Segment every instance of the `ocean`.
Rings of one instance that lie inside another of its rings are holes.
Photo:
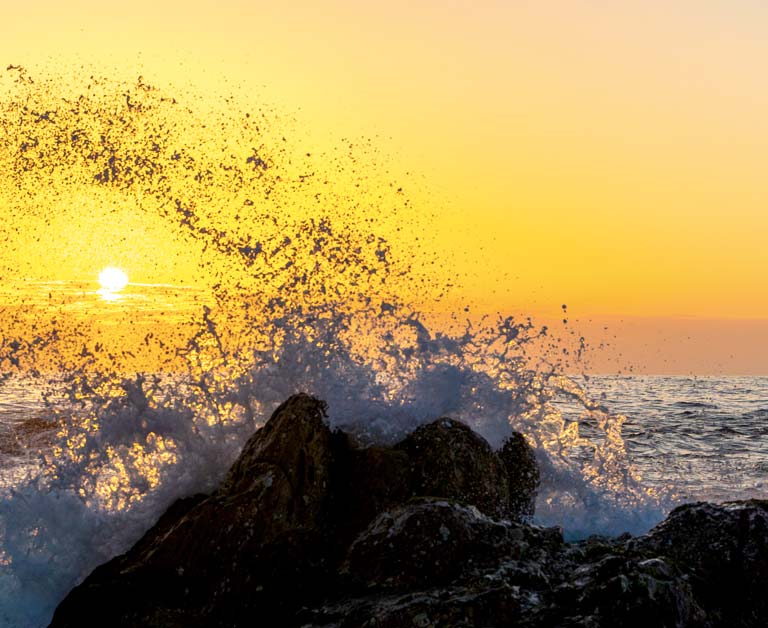
[[[633,469],[644,485],[658,489],[671,489],[681,501],[720,501],[736,499],[765,498],[768,494],[767,472],[768,466],[768,377],[723,376],[597,376],[580,380],[592,397],[598,399],[611,413],[625,416],[622,433]],[[565,403],[564,414],[577,420]]]
[[[180,405],[165,416],[155,415],[153,429],[141,428],[138,410],[144,402],[135,389],[126,387],[126,395],[134,394],[134,408],[104,405],[105,419],[129,424],[110,426],[93,440],[90,463],[55,451],[63,442],[77,441],[77,435],[50,426],[52,400],[43,401],[42,390],[27,382],[10,378],[0,388],[0,625],[43,626],[59,599],[96,564],[127,548],[173,498],[213,486],[249,431],[231,428],[226,434],[196,433],[187,426],[161,423],[187,420]],[[601,409],[588,411],[570,389],[552,399],[549,413],[559,413],[566,425],[578,425],[578,438],[563,439],[538,452],[545,472],[535,521],[543,525],[561,525],[570,539],[596,533],[644,532],[661,519],[672,506],[685,501],[768,498],[765,476],[768,468],[768,377],[595,376],[574,378]],[[501,427],[476,406],[474,419],[456,405],[453,411],[498,445]],[[158,472],[141,474],[142,467],[131,454],[151,441],[146,434],[177,444],[163,452],[155,446],[151,455],[137,461]],[[385,414],[369,399],[373,437],[386,437]],[[612,442],[600,420],[608,415],[621,423],[621,443]],[[439,400],[433,399],[434,413],[421,406],[418,411],[424,420],[444,413]],[[551,468],[557,455],[580,461],[566,470]],[[348,411],[335,412],[331,398],[330,421],[348,424]],[[613,485],[598,478],[585,482],[592,472],[604,472]],[[352,404],[360,421],[365,421],[361,400]],[[437,381],[425,382],[431,395],[441,388]],[[409,424],[398,411],[398,434]],[[256,423],[264,419],[279,397],[274,397]],[[615,464],[626,466],[616,475]],[[453,390],[446,379],[444,391]]]
[[[621,432],[629,463],[639,481],[649,489],[674,495],[675,501],[718,501],[768,497],[768,376],[596,376],[573,376],[576,382],[612,416],[623,416]],[[19,379],[9,379],[0,386],[0,486],[7,489],[39,470],[42,452],[48,449],[54,433],[41,390]],[[553,403],[565,420],[579,424],[582,435],[599,439],[599,433],[582,404],[563,397]]]

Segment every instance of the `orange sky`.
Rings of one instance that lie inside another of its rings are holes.
[[[584,0],[540,2],[479,1],[369,2],[137,1],[126,5],[88,0],[65,2],[42,0],[5,7],[0,34],[0,63],[67,68],[83,63],[123,78],[142,74],[157,85],[185,85],[202,92],[235,91],[295,113],[310,141],[323,148],[346,138],[368,137],[390,158],[415,206],[440,216],[429,232],[430,244],[452,264],[463,288],[456,300],[471,300],[479,310],[504,309],[555,317],[564,302],[575,318],[609,321],[626,349],[622,356],[645,371],[768,373],[768,344],[762,321],[768,320],[768,292],[764,289],[768,258],[768,184],[764,173],[768,146],[768,87],[763,60],[768,59],[768,6],[754,0],[596,2]],[[733,342],[713,342],[711,328]],[[639,327],[617,322],[620,318],[645,321]]]

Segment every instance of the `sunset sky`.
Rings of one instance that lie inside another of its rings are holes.
[[[546,319],[558,318],[561,303],[596,343],[608,339],[613,346],[596,359],[597,369],[611,370],[619,362],[643,372],[708,373],[768,373],[768,179],[765,172],[768,159],[768,5],[757,0],[498,1],[276,2],[218,0],[106,2],[40,0],[4,6],[0,37],[0,63],[74,73],[82,64],[120,78],[134,79],[140,74],[157,86],[179,86],[205,94],[239,93],[292,114],[312,145],[322,148],[365,137],[387,159],[414,207],[437,217],[424,237],[450,265],[436,272],[460,276],[456,302],[471,302],[478,311],[528,312]]]

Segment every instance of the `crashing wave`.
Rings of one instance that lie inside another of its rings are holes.
[[[90,215],[114,214],[115,229],[142,229],[141,255],[154,246],[164,265],[185,264],[187,283],[196,286],[200,297],[164,311],[109,308],[78,296],[30,297],[29,284],[3,295],[0,364],[5,385],[20,381],[39,393],[52,429],[35,465],[0,492],[0,618],[5,625],[43,625],[61,597],[96,565],[129,547],[175,498],[213,487],[237,455],[244,441],[286,397],[301,390],[328,401],[331,424],[352,426],[369,440],[394,440],[419,423],[445,414],[467,422],[496,446],[515,428],[536,448],[543,479],[537,507],[538,522],[563,525],[569,533],[643,531],[662,516],[666,498],[645,489],[634,475],[621,438],[622,417],[608,414],[559,368],[551,335],[530,321],[501,316],[471,321],[436,319],[446,282],[426,273],[428,250],[407,234],[421,232],[425,218],[410,206],[400,187],[357,164],[355,154],[313,156],[285,139],[286,121],[270,109],[243,112],[230,100],[213,109],[185,104],[140,80],[130,85],[93,77],[86,83],[33,77],[12,65],[4,75],[0,119],[0,165],[5,173],[0,194],[5,215],[0,234],[11,245],[1,261],[7,274],[18,279],[41,269],[50,281],[60,261],[53,252],[28,267],[11,269],[14,255],[35,240],[56,238],[65,227],[88,236]],[[590,436],[560,414],[555,402],[564,397],[581,405]],[[400,234],[393,242],[379,234]]]

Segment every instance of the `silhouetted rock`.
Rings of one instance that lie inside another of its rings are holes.
[[[447,584],[466,570],[466,562],[473,562],[476,566],[496,564],[499,551],[511,556],[520,555],[524,535],[520,526],[506,521],[497,521],[482,514],[477,508],[443,500],[420,500],[380,514],[358,537],[350,548],[344,571],[350,575],[352,581],[367,590],[375,588],[392,588],[406,590],[413,587],[434,584]]]
[[[413,496],[409,458],[405,452],[388,447],[372,446],[358,449],[344,437],[344,433],[337,433],[336,438],[339,445],[336,449],[337,459],[334,490],[335,504],[336,536],[343,537],[346,544],[352,541],[358,532],[380,513],[394,506],[404,503]]]
[[[646,558],[643,554],[637,555],[627,549],[626,543],[615,543],[603,546],[604,555],[597,554],[587,561],[566,564],[564,582],[557,587],[548,606],[540,608],[538,626],[557,625],[578,626],[584,625],[608,628],[615,626],[629,627],[685,627],[705,626],[705,616],[699,607],[684,573],[662,558]],[[578,558],[571,554],[571,561]]]
[[[463,423],[449,418],[443,418],[418,428],[395,447],[406,452],[410,460],[412,490],[414,495],[448,498],[476,507],[485,514],[499,517],[508,516],[509,481],[504,465],[485,440]]]
[[[768,502],[755,501],[716,505],[700,503],[680,507],[645,537],[596,537],[565,544],[560,528],[542,528],[524,522],[532,513],[538,474],[532,449],[515,433],[497,453],[463,423],[444,418],[419,428],[395,446],[359,446],[348,433],[330,431],[324,419],[325,403],[305,395],[296,395],[279,407],[265,426],[253,435],[217,492],[178,500],[129,552],[96,569],[57,609],[52,626],[176,627],[313,626],[331,628],[420,626],[621,627],[755,627],[768,625]]]
[[[723,626],[768,626],[768,501],[750,500],[717,505],[703,502],[683,505],[677,508],[643,540],[643,547],[668,557],[687,572],[696,598],[700,600],[711,621]]]
[[[252,609],[274,615],[294,600],[293,586],[321,577],[327,568],[322,522],[330,489],[331,433],[323,419],[325,404],[306,395],[294,396],[278,408],[270,421],[249,440],[220,489],[207,498],[178,501],[128,553],[102,566],[64,600],[55,614],[53,626],[163,626],[176,621],[181,625],[224,625],[241,621]]]
[[[532,448],[528,444],[522,434],[514,432],[504,443],[498,454],[506,470],[509,482],[509,496],[508,511],[513,518],[521,520],[530,517],[534,514],[536,493],[540,480],[540,474]]]

